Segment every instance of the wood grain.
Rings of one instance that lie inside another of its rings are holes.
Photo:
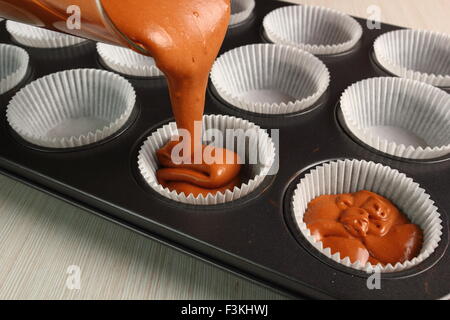
[[[284,299],[280,295],[204,263],[90,214],[0,175],[0,299]],[[450,33],[449,0],[297,0],[294,2],[322,5],[363,17],[369,5],[376,4],[382,8],[382,21],[414,28],[430,29]],[[78,265],[81,269],[81,290],[70,290],[66,287],[67,269],[71,265]]]

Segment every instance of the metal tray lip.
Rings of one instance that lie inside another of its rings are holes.
[[[346,125],[340,105],[340,102],[337,102],[334,109],[335,119],[337,122],[340,129],[355,143],[369,151],[379,156],[393,160],[412,164],[421,165],[427,165],[438,164],[446,162],[450,160],[450,153],[446,155],[437,158],[425,159],[413,159],[394,156],[387,153],[382,152],[368,145],[363,142],[351,132],[347,125]]]
[[[244,258],[191,236],[153,220],[134,213],[124,208],[116,207],[127,213],[151,223],[176,234],[179,236],[190,239],[197,243],[231,257],[239,261],[247,264],[269,273],[274,274],[283,279],[307,288],[314,295],[309,295],[300,291],[290,289],[265,277],[261,277],[250,272],[206,254],[198,251],[195,249],[156,233],[147,231],[135,225],[129,223],[114,215],[110,214],[105,211],[78,200],[44,185],[33,181],[24,176],[12,172],[2,167],[0,173],[16,181],[23,183],[28,186],[70,204],[87,211],[101,218],[124,227],[145,237],[149,238],[176,250],[184,254],[194,257],[226,271],[230,272],[245,279],[279,293],[296,299],[313,298],[335,299],[324,291],[270,268],[266,267],[248,259]]]
[[[365,272],[348,267],[338,263],[327,257],[319,251],[303,236],[293,218],[292,198],[299,182],[304,176],[317,166],[333,161],[351,159],[349,158],[332,158],[319,161],[300,170],[292,177],[285,190],[283,204],[283,217],[286,225],[292,237],[312,256],[336,271],[341,271],[350,275],[366,279],[372,275]],[[447,212],[436,204],[438,207],[443,228],[441,240],[432,255],[418,265],[404,271],[389,273],[382,273],[381,278],[387,280],[398,280],[410,278],[417,276],[433,268],[444,256],[449,246],[449,221]]]
[[[256,277],[237,268],[226,264],[214,258],[207,257],[203,254],[198,252],[183,245],[155,234],[151,234],[139,228],[112,216],[100,210],[91,207],[85,204],[69,198],[64,195],[33,182],[24,177],[15,174],[0,168],[0,174],[12,179],[34,189],[56,198],[69,204],[93,214],[98,217],[127,229],[144,237],[155,241],[170,248],[175,250],[180,253],[200,260],[224,271],[229,272],[241,278],[285,296],[294,299],[302,299],[306,297],[294,292],[279,285],[270,283],[270,281]],[[296,281],[294,278],[290,281]],[[326,295],[323,291],[321,294]],[[312,290],[316,289],[311,287]],[[284,277],[281,273],[280,275]]]

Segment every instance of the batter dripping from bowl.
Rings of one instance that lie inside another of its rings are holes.
[[[231,155],[236,160],[232,163],[225,163],[207,164],[203,161],[194,164],[194,153],[203,153],[204,147],[201,143],[202,135],[194,130],[194,122],[202,122],[209,73],[224,40],[230,17],[230,0],[181,0],[177,1],[157,0],[128,0],[125,6],[122,0],[103,0],[103,6],[106,12],[117,28],[135,43],[145,48],[155,60],[157,65],[167,77],[173,112],[178,128],[189,131],[190,141],[180,141],[180,143],[190,144],[192,152],[191,160],[184,164],[175,164],[172,158],[172,149],[178,143],[171,141],[156,154],[163,168],[157,172],[158,180],[163,186],[181,193],[206,196],[210,193],[222,192],[240,185],[239,177],[240,169],[237,155]],[[232,151],[218,149],[213,152],[222,152],[225,156]]]
[[[158,152],[158,157],[163,168],[157,172],[158,180],[164,187],[195,196],[213,194],[226,191],[240,185],[240,167],[237,155],[228,150],[218,149],[213,152],[229,155],[233,162],[209,164],[204,161],[193,161],[199,153],[203,154],[205,148],[202,144],[202,133],[194,130],[194,123],[202,121],[209,73],[223,43],[230,18],[230,0],[180,0],[174,1],[160,0],[0,0],[0,12],[8,18],[80,36],[130,47],[140,53],[144,52],[154,58],[159,69],[163,71],[167,78],[172,108],[178,128],[189,132],[189,137],[184,136],[179,142],[190,146],[191,154],[182,156],[189,161],[178,165],[171,159],[172,149],[178,144],[171,141]],[[65,25],[68,7],[74,5],[81,8],[82,22],[80,30],[68,30]]]

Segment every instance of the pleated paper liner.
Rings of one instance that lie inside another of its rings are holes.
[[[22,45],[34,48],[60,48],[72,46],[82,43],[88,40],[72,36],[61,33],[52,31],[12,21],[7,21],[6,26],[7,30],[15,41]]]
[[[308,109],[322,96],[329,86],[330,78],[329,71],[322,61],[305,51],[289,46],[270,44],[257,44],[240,47],[232,50],[219,57],[212,68],[211,77],[212,82],[218,94],[228,103],[242,110],[258,114],[268,114],[272,115],[289,114]]]
[[[399,30],[386,33],[377,38],[374,44],[374,50],[376,58],[380,65],[393,74],[400,77],[421,81],[439,87],[450,87],[450,35],[430,31],[410,30]]]
[[[23,80],[26,75],[28,69],[29,63],[29,57],[28,53],[24,50],[18,47],[12,45],[4,44],[0,44],[0,95],[2,95],[9,91],[15,87]]]
[[[52,74],[39,79],[31,83],[19,91],[13,98],[7,108],[7,120],[16,133],[28,142],[34,145],[49,148],[73,148],[85,146],[102,140],[112,135],[122,128],[130,116],[135,105],[136,96],[133,88],[127,80],[111,72],[92,69],[77,69]]]
[[[239,24],[247,20],[251,15],[256,5],[255,0],[231,0],[231,11],[230,26],[234,26]]]
[[[450,95],[442,90],[418,81],[399,78],[382,77],[364,80],[351,85],[342,95],[340,105],[345,123],[351,133],[365,144],[377,150],[395,157],[410,159],[434,159],[450,154]]]
[[[313,168],[298,184],[292,200],[293,214],[298,230],[311,245],[325,256],[342,265],[369,273],[376,271],[384,273],[400,272],[418,265],[429,257],[438,246],[441,239],[443,226],[438,209],[425,190],[405,174],[386,166],[372,162],[356,160],[340,160],[326,163]],[[322,195],[334,195],[346,193],[353,193],[362,190],[367,190],[378,194],[388,199],[415,224],[421,228],[424,236],[422,248],[418,256],[409,261],[393,265],[389,264],[384,266],[380,264],[376,265],[367,264],[363,265],[359,261],[352,263],[349,258],[343,256],[339,253],[331,254],[330,248],[324,248],[322,243],[314,238],[303,220],[309,202]]]
[[[130,49],[120,47],[101,43],[97,43],[97,51],[103,64],[110,69],[125,75],[150,78],[163,76],[163,74],[157,67],[153,58],[145,56],[135,52]]]
[[[277,9],[268,14],[263,21],[265,35],[272,43],[294,46],[307,51],[315,55],[328,55],[339,54],[351,50],[358,42],[361,39],[363,31],[361,26],[356,20],[349,16],[340,12],[327,8],[304,5],[299,6],[290,6]]]
[[[159,164],[155,152],[165,145],[174,136],[178,134],[177,126],[175,122],[170,123],[155,131],[144,143],[139,151],[138,160],[138,166],[142,176],[150,187],[156,192],[164,197],[177,202],[193,205],[215,205],[230,202],[241,198],[253,192],[266,178],[275,162],[275,147],[273,142],[265,130],[246,120],[234,117],[222,115],[205,115],[203,119],[203,126],[204,130],[215,129],[219,130],[223,135],[225,140],[229,135],[228,129],[234,134],[238,130],[248,133],[250,138],[245,145],[245,154],[241,154],[236,150],[232,150],[238,153],[242,160],[250,158],[249,152],[252,151],[250,144],[256,148],[258,159],[255,164],[244,164],[242,168],[249,172],[247,181],[243,182],[241,186],[236,187],[232,190],[228,190],[224,193],[210,194],[207,196],[200,195],[196,198],[191,194],[177,193],[161,186],[157,181],[156,172],[159,168]],[[225,141],[222,147],[226,146]]]

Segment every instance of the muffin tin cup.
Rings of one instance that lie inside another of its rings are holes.
[[[374,52],[378,63],[389,72],[397,76],[420,81],[439,87],[450,87],[450,36],[446,34],[429,31],[417,30],[399,30],[386,33],[377,38],[374,44]]]
[[[163,74],[157,67],[153,58],[145,56],[128,49],[103,43],[97,43],[97,51],[103,64],[110,69],[125,75],[137,77],[143,77],[150,78],[163,76]]]
[[[18,47],[11,45],[4,44],[0,44],[0,95],[4,94],[18,85],[26,76],[29,64],[29,57],[28,53],[24,50]]]
[[[31,83],[19,91],[13,98],[7,108],[7,119],[9,124],[20,137],[34,145],[49,148],[73,148],[80,147],[98,142],[110,136],[119,131],[129,118],[135,106],[136,97],[134,89],[126,79],[110,72],[92,69],[77,69],[52,74],[39,79]]]
[[[363,80],[352,85],[343,93],[340,102],[340,107],[342,111],[345,124],[353,135],[365,144],[377,150],[395,157],[419,160],[439,158],[450,153],[450,95],[439,89],[421,82],[407,79],[386,77]]]
[[[243,22],[247,20],[251,15],[256,6],[255,0],[232,0],[231,3],[231,14],[229,26],[234,26]]]
[[[7,21],[6,28],[14,40],[18,43],[25,46],[35,48],[44,48],[48,49],[53,48],[61,48],[73,46],[88,41],[85,39],[48,30],[12,21]]]
[[[305,110],[315,104],[328,88],[330,81],[330,74],[324,63],[317,58],[305,51],[289,46],[270,44],[256,44],[237,48],[225,53],[216,60],[211,72],[211,79],[217,93],[220,97],[233,106],[245,111],[258,114],[275,115],[290,114]]]
[[[352,49],[362,37],[363,31],[361,26],[356,20],[349,16],[338,11],[322,7],[304,5],[298,6],[283,7],[275,10],[270,13],[264,18],[263,25],[266,38],[274,43],[294,46],[307,51],[315,55],[334,55],[343,53]]]
[[[249,132],[253,140],[252,146],[256,146],[258,155],[258,160],[256,164],[243,164],[243,171],[246,166],[250,173],[250,179],[244,182],[240,187],[236,187],[232,190],[227,190],[224,194],[219,192],[215,195],[210,194],[205,197],[202,195],[195,197],[191,194],[178,193],[165,188],[159,184],[156,177],[156,173],[159,168],[159,164],[155,153],[174,137],[178,135],[177,127],[175,122],[170,123],[155,131],[144,143],[139,151],[138,160],[138,167],[142,176],[150,187],[156,192],[164,197],[180,203],[203,206],[208,205],[216,205],[230,202],[241,198],[253,192],[264,181],[267,176],[271,174],[271,169],[275,162],[275,147],[273,142],[266,131],[249,121],[234,117],[222,115],[205,115],[203,118],[203,127],[204,131],[212,129],[219,130],[225,138],[237,130],[244,130],[241,132]],[[242,160],[244,156],[248,158],[250,150],[250,143],[246,143],[245,151],[245,155],[240,155]]]
[[[404,174],[391,168],[377,163],[360,160],[339,160],[326,163],[313,168],[298,184],[292,200],[293,215],[298,229],[310,244],[325,256],[342,265],[369,273],[377,272],[390,273],[404,271],[418,265],[429,257],[438,246],[441,239],[443,226],[438,210],[424,189]],[[393,202],[409,219],[413,223],[419,225],[424,235],[423,245],[419,255],[412,260],[392,265],[373,265],[369,263],[362,265],[359,261],[352,263],[348,257],[341,257],[339,253],[331,254],[330,248],[324,248],[322,242],[315,239],[310,232],[303,220],[304,214],[310,201],[322,195],[332,195],[357,192],[363,190],[367,190],[379,194]]]

